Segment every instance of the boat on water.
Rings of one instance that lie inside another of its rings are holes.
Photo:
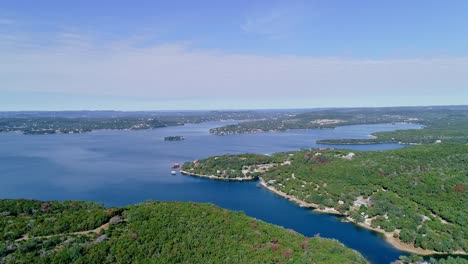
[[[171,172],[172,175],[176,175],[178,173],[174,170],[172,171]]]
[[[172,166],[172,168],[180,168],[180,164],[178,163],[173,163]]]

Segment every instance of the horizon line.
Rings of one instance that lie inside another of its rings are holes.
[[[183,109],[171,110],[167,109],[141,110],[128,110],[106,109],[99,110],[95,109],[63,110],[0,110],[1,113],[22,112],[192,112],[215,111],[262,111],[285,110],[321,110],[344,109],[361,109],[384,108],[407,108],[430,107],[468,107],[468,104],[458,104],[450,105],[442,104],[438,105],[436,104],[434,105],[410,105],[378,106],[347,106],[339,107],[335,106],[327,107],[317,107],[283,108],[238,108],[198,109]]]

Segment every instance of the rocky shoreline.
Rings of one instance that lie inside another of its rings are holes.
[[[295,197],[287,194],[281,191],[274,188],[274,187],[270,186],[262,179],[260,179],[260,185],[265,188],[280,196],[289,200],[297,204],[301,207],[312,208],[316,211],[318,212],[332,214],[338,215],[342,215],[342,214],[333,208],[328,208],[320,209],[320,207],[318,204],[310,203],[306,202]]]
[[[357,223],[346,214],[344,214],[331,207],[320,208],[320,205],[313,203],[309,203],[297,198],[297,197],[287,194],[269,185],[260,177],[259,185],[278,195],[297,204],[301,207],[310,208],[317,212],[346,217],[346,221],[348,221],[359,226],[373,231],[383,235],[386,241],[398,249],[407,252],[423,256],[446,254],[467,255],[467,252],[459,251],[450,253],[424,249],[415,247],[414,246],[403,242],[393,236],[393,232],[387,232],[383,229],[371,227],[370,222]],[[234,178],[227,178],[211,175],[206,175],[198,174],[182,170],[179,171],[184,175],[186,175],[217,180],[234,181],[250,181],[257,180],[257,178],[249,177],[242,178],[238,177]]]
[[[414,247],[414,246],[403,242],[397,238],[393,237],[393,233],[384,231],[383,229],[371,227],[370,223],[357,223],[351,218],[345,214],[341,213],[333,208],[327,208],[321,209],[318,204],[310,203],[306,202],[291,195],[289,195],[273,187],[268,185],[263,179],[260,179],[260,185],[265,188],[282,197],[297,204],[302,207],[313,208],[317,212],[337,215],[342,216],[346,216],[346,220],[361,227],[368,229],[383,235],[387,241],[396,248],[403,251],[423,256],[446,254],[467,255],[467,252],[459,251],[450,253],[446,252],[441,252]]]

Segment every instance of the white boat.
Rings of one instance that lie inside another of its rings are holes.
[[[171,172],[172,175],[176,175],[178,173],[174,170],[172,171]]]

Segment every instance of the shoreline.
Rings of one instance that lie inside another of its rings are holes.
[[[403,242],[397,238],[393,237],[393,233],[389,232],[379,228],[375,228],[371,227],[369,223],[357,223],[353,221],[350,217],[346,217],[348,221],[359,226],[373,231],[383,235],[388,242],[400,250],[405,251],[419,255],[423,256],[440,255],[464,255],[464,256],[468,255],[465,251],[457,251],[449,253],[450,252],[441,252],[427,249],[417,248],[409,244]]]
[[[289,131],[298,130],[314,130],[331,129],[335,129],[339,127],[351,126],[370,125],[380,125],[384,124],[401,125],[420,125],[420,128],[410,128],[406,130],[420,129],[424,129],[426,127],[420,123],[409,121],[393,122],[389,121],[380,123],[381,122],[375,123],[369,122],[357,123],[346,123],[346,120],[345,123],[336,123],[329,125],[320,126],[304,128],[293,128],[283,129],[279,128],[269,129],[265,129],[259,128],[247,130],[220,131],[215,131],[215,129],[221,128],[225,126],[223,126],[210,129],[209,133],[217,136],[236,135],[247,134],[266,133],[285,132]],[[372,143],[362,143],[365,144],[374,144]],[[381,144],[380,142],[375,144]],[[331,144],[336,144],[334,143],[328,143]],[[322,144],[327,144],[326,142]],[[239,122],[239,124],[243,122]],[[375,132],[378,133],[379,131]]]
[[[466,252],[454,252],[450,253],[446,252],[442,252],[414,247],[414,246],[403,242],[397,238],[393,237],[393,233],[383,230],[379,228],[375,228],[371,227],[369,223],[357,223],[347,215],[339,212],[333,208],[320,209],[319,205],[311,203],[306,202],[295,197],[287,194],[270,186],[262,179],[260,179],[260,185],[265,188],[274,193],[284,198],[297,204],[301,207],[312,208],[317,212],[322,213],[332,214],[334,215],[345,216],[347,221],[351,223],[383,235],[386,241],[396,248],[405,252],[412,253],[423,256],[438,255],[468,255]]]
[[[397,238],[393,237],[393,232],[387,232],[383,229],[371,227],[369,223],[357,223],[352,219],[348,215],[345,219],[349,222],[364,228],[371,230],[384,236],[385,240],[398,249],[403,251],[412,253],[423,256],[437,255],[446,254],[452,254],[445,252],[440,252],[432,250],[427,249],[417,248],[412,245],[403,242]],[[455,252],[454,255],[459,254],[463,254],[463,252]]]
[[[295,197],[291,195],[289,195],[279,190],[278,190],[271,186],[267,185],[267,183],[262,179],[261,178],[259,182],[262,187],[263,187],[280,196],[299,205],[301,207],[309,208],[313,208],[316,212],[331,214],[338,215],[344,215],[333,208],[328,208],[320,209],[320,207],[318,204],[310,203],[306,202]]]
[[[371,227],[370,223],[358,223],[356,222],[346,214],[341,213],[334,208],[328,207],[321,209],[319,204],[305,202],[292,195],[287,194],[269,185],[260,177],[259,184],[264,188],[289,201],[293,202],[301,207],[313,209],[313,211],[319,213],[332,214],[332,215],[345,217],[346,221],[350,223],[377,233],[383,236],[385,240],[394,247],[404,252],[416,254],[421,256],[442,255],[468,255],[466,252],[458,251],[450,253],[446,252],[442,252],[414,247],[414,246],[403,242],[397,238],[393,237],[393,232],[387,232],[383,229]],[[258,179],[256,178],[249,177],[247,178],[224,178],[212,175],[204,175],[185,171],[181,169],[180,173],[184,175],[206,178],[214,180],[235,181],[253,181]]]
[[[258,178],[251,177],[239,178],[241,177],[229,178],[225,178],[212,175],[206,175],[189,172],[184,170],[180,169],[180,173],[183,175],[206,178],[215,180],[234,181],[253,181],[257,179]]]
[[[360,141],[356,142],[323,142],[319,140],[318,142],[317,140],[317,144],[326,145],[345,145],[343,146],[350,145],[369,145],[388,144],[401,144],[403,145],[408,143],[406,143],[390,141],[371,142]]]

